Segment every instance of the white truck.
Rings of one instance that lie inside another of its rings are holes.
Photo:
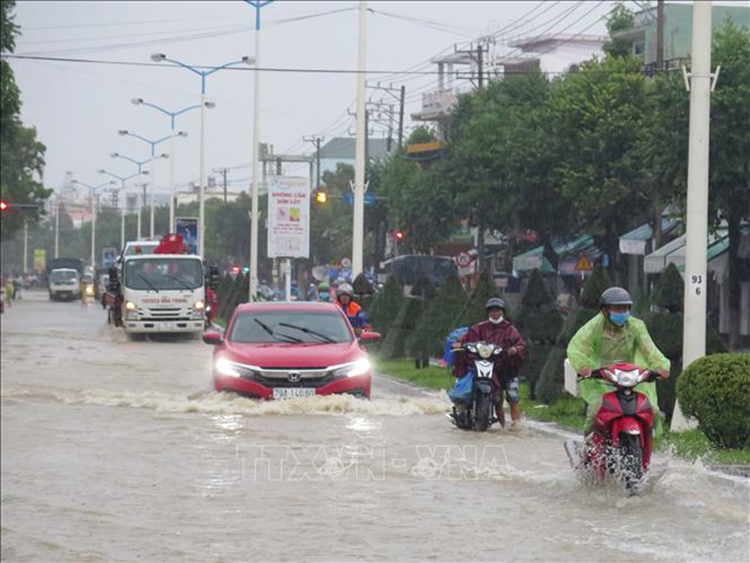
[[[77,270],[69,268],[58,268],[50,271],[49,278],[49,295],[51,300],[69,299],[72,300],[80,298],[80,278]]]
[[[155,333],[200,333],[204,330],[206,307],[206,291],[203,264],[200,256],[185,254],[133,254],[124,257],[121,266],[117,269],[118,279],[110,279],[105,301],[109,309],[109,321],[124,328],[126,333],[134,334]]]

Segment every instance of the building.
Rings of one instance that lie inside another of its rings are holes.
[[[602,48],[605,38],[600,36],[564,34],[563,33],[536,36],[510,43],[511,51],[503,55],[488,54],[483,64],[484,78],[488,79],[539,70],[553,73],[567,71],[573,66],[602,53]],[[438,75],[437,89],[422,93],[421,109],[411,114],[411,118],[415,121],[435,123],[438,140],[445,140],[450,117],[459,95],[471,91],[471,85],[456,86],[457,68],[462,70],[464,77],[469,77],[473,80],[478,80],[479,70],[479,48],[475,49],[461,50],[430,60],[437,65]],[[488,52],[484,47],[483,55]]]
[[[337,164],[341,163],[355,166],[356,138],[340,137],[335,137],[320,148],[320,171],[321,179],[326,171],[332,172],[336,171]],[[381,160],[387,158],[389,154],[388,149],[388,140],[380,138],[369,138],[367,144],[367,157],[368,161],[375,160]],[[395,149],[395,143],[393,143],[392,150]]]
[[[664,61],[675,63],[689,58],[691,54],[692,22],[693,6],[689,4],[664,4]],[[652,65],[656,63],[657,23],[657,8],[655,6],[635,13],[635,22],[632,28],[613,34],[613,38],[630,40],[633,54],[643,55],[645,65]],[[728,20],[733,21],[739,27],[750,27],[750,6],[746,2],[744,5],[732,6],[713,5],[712,10],[712,24],[714,29],[721,27]]]

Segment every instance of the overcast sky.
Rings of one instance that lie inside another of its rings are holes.
[[[45,185],[60,186],[69,170],[78,179],[91,184],[103,181],[96,171],[102,167],[124,176],[135,172],[135,165],[108,156],[115,151],[143,161],[151,154],[147,143],[119,136],[117,131],[124,128],[153,140],[169,134],[169,118],[152,109],[130,103],[137,96],[173,111],[197,103],[201,78],[185,69],[16,59],[11,61],[22,96],[24,124],[36,126],[39,139],[47,145]],[[149,62],[154,51],[192,65],[218,65],[254,54],[254,11],[245,1],[137,2],[47,2],[18,0],[15,13],[23,35],[17,39],[16,53],[104,61]],[[549,1],[542,5],[535,1],[481,2],[369,2],[367,67],[372,70],[436,69],[424,62],[441,52],[512,24],[500,38],[506,40],[542,32],[606,34],[603,18],[614,4],[608,0],[601,2]],[[261,74],[261,141],[273,144],[276,152],[310,153],[313,147],[301,138],[316,134],[329,138],[349,135],[355,120],[345,112],[354,108],[356,89],[354,74],[320,74],[267,71]],[[275,1],[262,10],[261,67],[296,69],[357,69],[358,1]],[[234,189],[247,188],[252,154],[253,70],[221,71],[207,78],[207,95],[218,107],[207,112],[206,145],[207,169],[230,165]],[[199,115],[195,110],[178,118],[177,129],[187,131],[190,137],[176,141],[176,182],[198,181]],[[407,86],[407,115],[419,108],[421,91],[436,81],[435,76],[406,76],[384,77],[396,87]],[[157,185],[167,185],[168,167],[166,161],[156,166]],[[305,173],[305,168],[288,168],[287,174]],[[369,95],[378,100],[383,94],[370,90]],[[534,8],[527,21],[517,22]],[[374,84],[380,77],[373,75],[367,79]],[[166,142],[159,152],[169,152]]]

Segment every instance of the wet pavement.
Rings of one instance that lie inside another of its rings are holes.
[[[211,391],[211,349],[198,340],[164,339],[133,342],[106,324],[106,314],[97,304],[49,303],[45,293],[29,292],[2,316],[2,559],[10,561],[81,561],[512,560],[626,561],[657,560],[749,561],[750,557],[750,487],[747,480],[660,455],[655,464],[663,476],[645,495],[629,498],[618,488],[592,488],[576,481],[561,445],[565,435],[541,424],[528,424],[519,432],[493,430],[482,435],[455,430],[446,420],[447,398],[377,376],[371,402],[348,397],[325,397],[261,403]]]

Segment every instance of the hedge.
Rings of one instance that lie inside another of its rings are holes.
[[[392,324],[378,353],[379,357],[387,360],[405,358],[407,355],[407,349],[406,344],[416,328],[417,323],[425,307],[426,303],[422,298],[405,298],[402,307]]]
[[[750,354],[717,354],[698,359],[684,371],[677,385],[677,392],[683,410],[685,414],[698,420],[700,428],[713,443],[722,448],[742,448],[750,446]]]
[[[392,275],[387,280],[383,288],[378,292],[369,312],[373,330],[386,335],[399,312],[405,299],[401,287]]]

